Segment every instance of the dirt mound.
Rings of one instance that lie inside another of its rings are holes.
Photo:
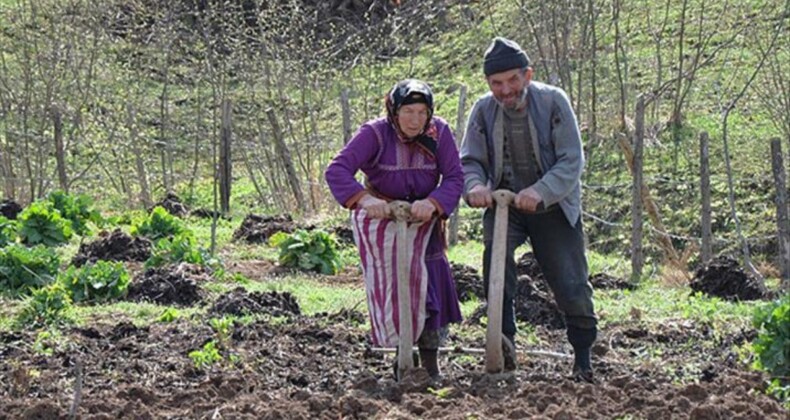
[[[126,299],[133,301],[148,301],[164,305],[172,305],[191,306],[201,301],[203,293],[198,283],[208,281],[210,276],[202,267],[183,263],[178,265],[171,265],[147,269],[136,276],[129,286]]]
[[[751,276],[744,272],[737,261],[727,256],[719,256],[706,266],[698,270],[690,285],[691,289],[695,292],[700,292],[732,301],[740,301],[770,299],[771,296],[767,289]]]
[[[3,199],[0,203],[0,215],[10,220],[16,220],[17,216],[23,209],[23,207],[15,201],[7,199]]]
[[[458,297],[461,302],[469,301],[475,297],[480,300],[484,299],[485,295],[482,277],[475,268],[470,266],[456,263],[451,263],[451,271],[456,284],[456,289]]]
[[[295,231],[297,227],[290,215],[274,216],[263,216],[252,214],[248,214],[242,222],[239,228],[234,232],[233,236],[234,240],[243,240],[249,243],[266,243],[271,236],[280,231],[288,233]]]
[[[594,289],[611,290],[634,290],[635,286],[622,279],[610,275],[606,273],[598,273],[590,276],[589,281],[592,285]]]
[[[189,215],[195,217],[206,219],[213,219],[216,215],[216,218],[220,219],[231,220],[230,216],[225,215],[219,211],[215,211],[210,209],[203,208],[200,208],[190,211]]]
[[[549,291],[544,281],[531,278],[527,275],[520,275],[517,280],[517,295],[515,305],[515,313],[516,319],[534,325],[541,325],[551,329],[560,329],[565,327],[564,319],[562,313],[557,306],[554,300],[553,294]]]
[[[173,192],[168,192],[165,197],[165,198],[158,202],[153,205],[152,208],[154,207],[161,206],[171,214],[178,217],[184,217],[189,214],[189,210],[187,206],[183,204],[182,200]]]
[[[533,253],[529,252],[522,255],[516,262],[516,267],[517,275],[526,275],[533,279],[542,281],[544,277],[541,269]]]
[[[93,263],[99,260],[114,261],[136,261],[141,262],[147,260],[151,255],[152,243],[147,238],[139,237],[134,238],[118,229],[112,232],[104,231],[100,231],[98,240],[88,243],[81,243],[79,250],[72,260],[72,264],[79,267],[89,262]]]
[[[355,244],[353,233],[353,230],[349,227],[345,225],[339,225],[330,229],[330,232],[333,233],[340,243],[344,244],[353,245]]]
[[[321,312],[314,314],[314,317],[318,319],[325,319],[334,323],[345,323],[351,325],[363,325],[369,316],[355,309],[344,308],[338,311],[330,313],[326,312]]]
[[[300,314],[300,308],[294,296],[287,292],[279,293],[275,291],[269,292],[255,292],[249,293],[243,287],[239,287],[221,296],[209,311],[213,313],[229,314],[239,316],[265,313],[274,316],[284,316],[289,317]]]

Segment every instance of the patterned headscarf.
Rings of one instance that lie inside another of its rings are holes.
[[[428,155],[433,159],[436,153],[438,132],[433,121],[433,95],[429,86],[424,82],[414,79],[405,79],[395,84],[393,88],[387,96],[385,104],[388,116],[388,120],[395,130],[400,140],[405,143],[410,143],[414,142]],[[397,113],[401,106],[414,103],[425,103],[428,108],[428,118],[425,126],[422,132],[414,138],[408,138],[402,131],[396,119]]]

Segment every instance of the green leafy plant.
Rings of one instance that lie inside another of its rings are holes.
[[[152,210],[148,216],[136,222],[130,230],[132,235],[143,236],[153,240],[172,237],[181,234],[191,234],[188,229],[184,226],[183,222],[169,213],[162,206],[157,206]]]
[[[204,369],[222,361],[223,358],[218,349],[215,342],[213,340],[206,343],[201,350],[195,350],[189,353],[188,355],[194,364],[195,368],[200,369]]]
[[[87,223],[90,221],[98,225],[102,224],[103,220],[99,212],[92,208],[93,202],[91,198],[84,194],[72,195],[59,190],[49,193],[47,199],[60,214],[63,218],[68,219],[74,232],[80,235],[84,235],[91,232]]]
[[[6,217],[0,216],[0,247],[3,247],[10,243],[14,243],[17,236],[18,226],[18,222],[11,220],[7,219]]]
[[[64,338],[58,329],[54,328],[46,329],[39,331],[34,342],[33,347],[34,352],[41,355],[48,356],[53,355],[55,351],[61,348]]]
[[[70,221],[63,218],[50,202],[43,201],[33,203],[20,213],[18,217],[19,223],[19,236],[23,243],[30,245],[42,244],[48,246],[56,246],[66,242],[72,237],[72,229]]]
[[[233,331],[234,322],[234,318],[230,317],[223,317],[221,318],[212,318],[209,322],[211,326],[214,330],[217,336],[218,341],[223,348],[226,348],[229,342],[231,335]]]
[[[753,319],[753,325],[758,329],[759,334],[752,344],[756,357],[754,364],[755,368],[769,372],[773,378],[769,387],[768,391],[787,402],[790,402],[790,366],[790,294],[786,294],[783,298],[756,310]]]
[[[17,328],[24,328],[31,325],[43,325],[60,324],[70,322],[71,320],[68,312],[72,307],[72,302],[68,292],[61,284],[55,283],[46,287],[34,291],[32,295],[26,299],[24,306],[18,315],[15,321]]]
[[[221,261],[217,258],[211,256],[209,252],[205,249],[196,245],[194,237],[191,234],[181,233],[170,239],[166,238],[159,239],[154,245],[151,256],[145,263],[145,268],[158,267],[167,264],[176,264],[184,262],[199,265],[209,269],[216,277],[221,277],[224,273]]]
[[[102,302],[120,297],[127,289],[129,282],[129,275],[122,262],[100,261],[78,268],[71,266],[64,272],[59,275],[58,279],[70,293],[74,302],[93,301]]]
[[[180,317],[180,312],[177,308],[168,307],[163,311],[157,319],[158,322],[165,323],[169,323],[174,321]]]
[[[27,294],[36,289],[40,288],[53,282],[58,271],[59,261],[58,257],[54,250],[41,245],[29,248],[19,244],[12,244],[0,249],[0,291],[4,291],[14,295]]]
[[[284,266],[297,268],[307,271],[315,271],[324,274],[335,274],[339,271],[341,264],[341,259],[337,250],[338,246],[336,239],[330,234],[324,231],[318,229],[310,231],[298,230],[290,234],[279,232],[270,238],[270,245],[279,248],[279,262]]]

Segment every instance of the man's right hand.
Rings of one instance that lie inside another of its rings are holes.
[[[487,186],[482,184],[478,184],[471,188],[467,195],[466,200],[469,205],[474,208],[485,208],[493,206],[493,198],[491,189]]]
[[[384,200],[375,197],[369,194],[368,194],[359,200],[358,205],[367,212],[368,217],[378,219],[385,219],[389,217],[390,213],[390,209],[388,203]]]

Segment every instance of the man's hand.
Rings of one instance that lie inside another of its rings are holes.
[[[539,193],[532,187],[528,187],[520,191],[516,196],[514,202],[515,207],[520,210],[526,212],[534,212],[537,210],[538,206],[543,200]]]
[[[370,218],[381,219],[385,219],[389,217],[390,213],[390,209],[387,202],[381,199],[375,197],[369,194],[368,194],[359,200],[358,205],[367,212],[367,214]]]
[[[493,201],[492,192],[490,188],[482,184],[478,184],[471,188],[467,195],[467,201],[470,206],[474,208],[483,208],[492,207]]]
[[[411,214],[416,220],[424,222],[430,220],[437,209],[433,203],[427,199],[419,200],[412,203],[411,208]]]

